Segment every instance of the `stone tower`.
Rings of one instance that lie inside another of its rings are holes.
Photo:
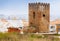
[[[50,4],[48,3],[29,3],[29,25],[31,26],[35,26],[36,28],[36,32],[48,32],[49,30],[49,24],[50,20],[49,22],[50,18]]]

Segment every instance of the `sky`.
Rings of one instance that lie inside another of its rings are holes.
[[[59,20],[60,18],[60,13],[59,15],[60,11],[60,5],[59,7],[60,3],[60,0],[0,0],[0,16],[2,14],[8,16],[14,15],[18,16],[22,19],[28,19],[28,3],[32,3],[41,2],[46,3],[50,3],[50,20],[54,20],[58,18]]]

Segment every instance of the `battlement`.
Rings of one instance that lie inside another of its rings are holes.
[[[39,3],[35,2],[37,3],[29,3],[29,6],[35,6],[39,5],[44,6],[49,6],[51,4],[47,3],[43,3],[37,2]]]

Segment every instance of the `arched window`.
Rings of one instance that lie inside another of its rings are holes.
[[[33,18],[35,18],[35,12],[33,12]]]

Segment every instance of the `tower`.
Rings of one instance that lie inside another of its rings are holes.
[[[50,4],[48,3],[29,3],[29,25],[31,26],[35,26],[36,28],[36,32],[48,32],[49,28],[49,24],[50,20],[49,22],[50,18]]]

